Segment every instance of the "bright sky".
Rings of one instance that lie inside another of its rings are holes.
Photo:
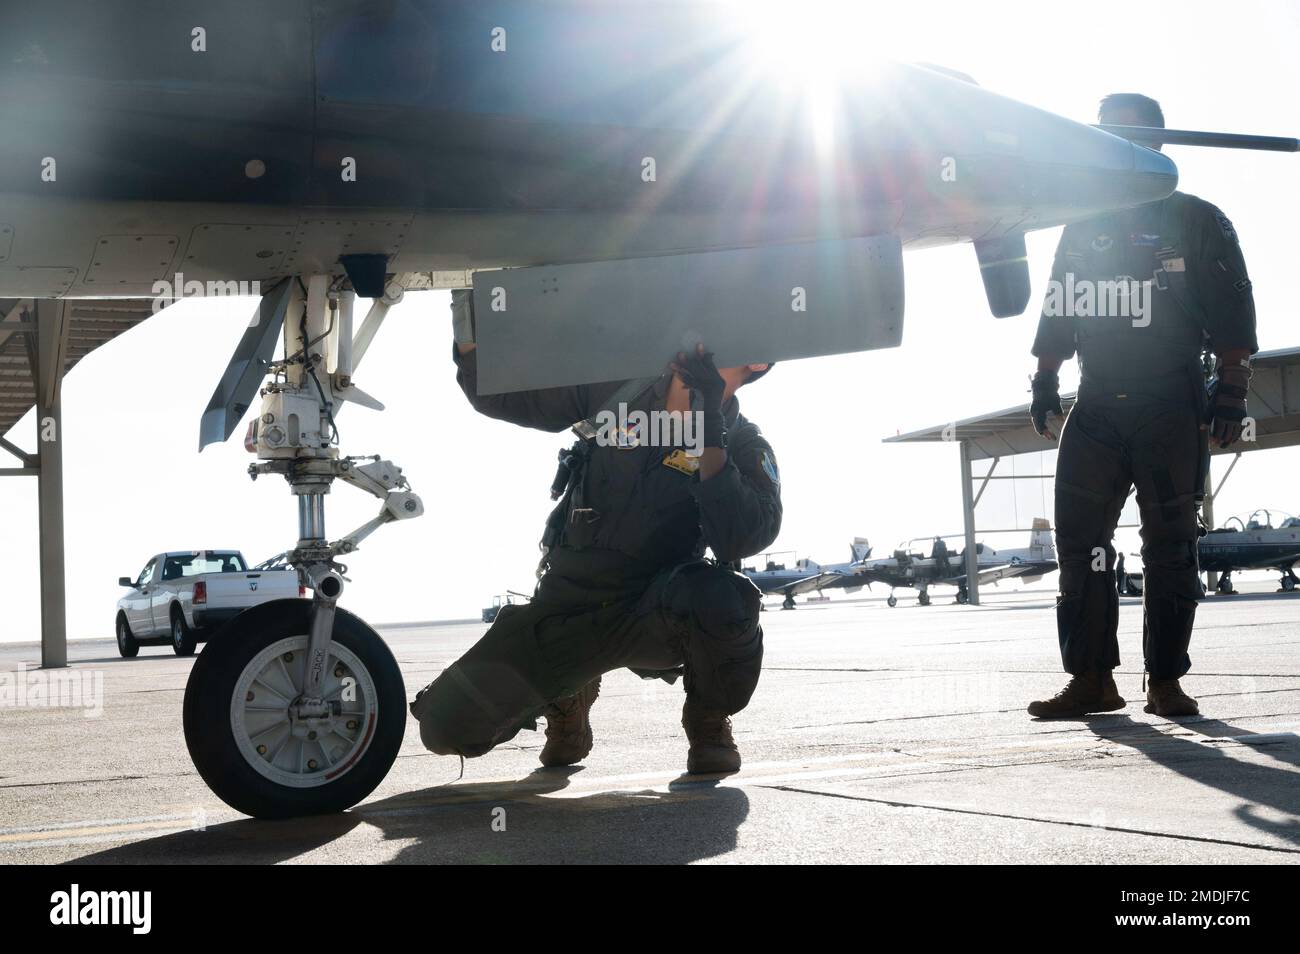
[[[950,445],[886,446],[885,436],[1024,403],[1033,362],[1028,353],[1057,235],[1056,230],[1028,236],[1035,291],[1025,316],[999,321],[989,317],[973,252],[969,245],[907,254],[907,329],[900,349],[784,363],[741,396],[744,411],[771,439],[782,470],[786,522],[776,548],[827,562],[847,560],[851,538],[866,535],[881,556],[903,538],[961,531],[957,448]],[[239,440],[196,454],[199,417],[256,303],[251,298],[183,302],[92,354],[66,379],[63,392],[69,635],[110,636],[119,575],[135,576],[151,554],[169,549],[240,548],[254,562],[283,550],[296,540],[296,504],[278,477],[251,482],[244,471],[252,459]],[[1141,91],[1161,100],[1170,127],[1300,136],[1300,5],[1278,2],[1149,4],[869,4],[869,15],[845,19],[844,28],[896,58],[931,61],[970,73],[986,88],[1082,121],[1092,121],[1099,96],[1112,91]],[[560,437],[528,431],[476,416],[456,387],[449,351],[448,293],[412,293],[391,315],[356,376],[359,385],[389,405],[381,414],[350,406],[338,419],[345,454],[380,453],[401,465],[427,506],[424,518],[382,529],[350,560],[352,581],[343,604],[373,622],[476,616],[495,592],[529,590]],[[1300,221],[1300,156],[1166,147],[1181,169],[1181,188],[1218,204],[1236,225],[1255,286],[1262,349],[1300,345],[1293,290],[1296,222]],[[39,638],[35,479],[0,480],[0,600],[0,641]],[[1246,455],[1216,505],[1219,519],[1261,506],[1299,512],[1300,449]],[[978,513],[983,527],[1027,526],[1034,515],[1050,516],[1050,489],[1034,483],[1014,502],[988,494]],[[377,500],[339,485],[327,503],[327,530],[335,537],[375,515]],[[8,436],[33,447],[31,416]],[[987,538],[993,546],[1025,545],[1026,533]],[[1051,468],[1051,462],[1025,458],[1018,466]],[[1131,532],[1120,543],[1130,553],[1138,544]],[[1062,388],[1074,387],[1072,364]]]

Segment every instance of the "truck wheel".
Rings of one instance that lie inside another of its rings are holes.
[[[171,639],[174,652],[177,656],[188,656],[193,655],[196,645],[196,638],[194,633],[186,623],[183,612],[179,607],[173,606],[171,613]]]
[[[403,738],[407,709],[404,684],[395,658],[378,634],[354,615],[338,608],[322,684],[325,701],[332,703],[330,715],[309,720],[297,718],[290,708],[304,687],[312,601],[291,599],[268,602],[247,610],[219,630],[196,661],[187,684],[183,710],[184,733],[193,764],[214,793],[234,809],[257,818],[270,819],[339,812],[360,802],[380,784],[395,760]]]
[[[139,651],[139,645],[132,633],[124,614],[118,614],[115,627],[117,644],[120,655],[124,658],[133,658],[137,656]]]

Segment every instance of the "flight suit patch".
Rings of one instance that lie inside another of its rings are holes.
[[[1222,212],[1216,214],[1216,219],[1225,237],[1234,243],[1238,243],[1238,237],[1234,227],[1230,220]]]
[[[698,470],[700,465],[700,458],[696,456],[690,456],[683,449],[678,448],[669,453],[662,461],[663,465],[690,476],[695,474]]]
[[[626,450],[637,449],[640,445],[640,423],[625,423],[617,431],[615,446],[619,449]]]
[[[764,472],[775,486],[779,487],[780,484],[779,473],[774,460],[769,452],[765,450],[761,453],[760,464]]]

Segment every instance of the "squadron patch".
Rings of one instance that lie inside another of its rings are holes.
[[[1234,243],[1238,243],[1238,236],[1232,223],[1222,212],[1216,213],[1216,219],[1225,237]]]
[[[761,455],[760,464],[764,472],[775,486],[779,487],[780,483],[779,472],[770,452],[764,450]]]
[[[615,445],[618,449],[628,450],[640,447],[640,422],[625,423],[617,429]]]
[[[1091,248],[1097,252],[1104,252],[1110,249],[1113,245],[1113,241],[1112,237],[1106,234],[1099,234],[1091,241]]]

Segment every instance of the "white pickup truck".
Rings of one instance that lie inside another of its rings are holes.
[[[191,655],[198,641],[205,641],[211,631],[250,607],[276,599],[306,596],[293,569],[266,569],[250,570],[241,552],[232,550],[204,550],[161,553],[151,558],[135,580],[122,576],[118,583],[131,591],[118,601],[115,628],[119,652],[124,657],[136,657],[140,645],[170,643],[177,655]]]

